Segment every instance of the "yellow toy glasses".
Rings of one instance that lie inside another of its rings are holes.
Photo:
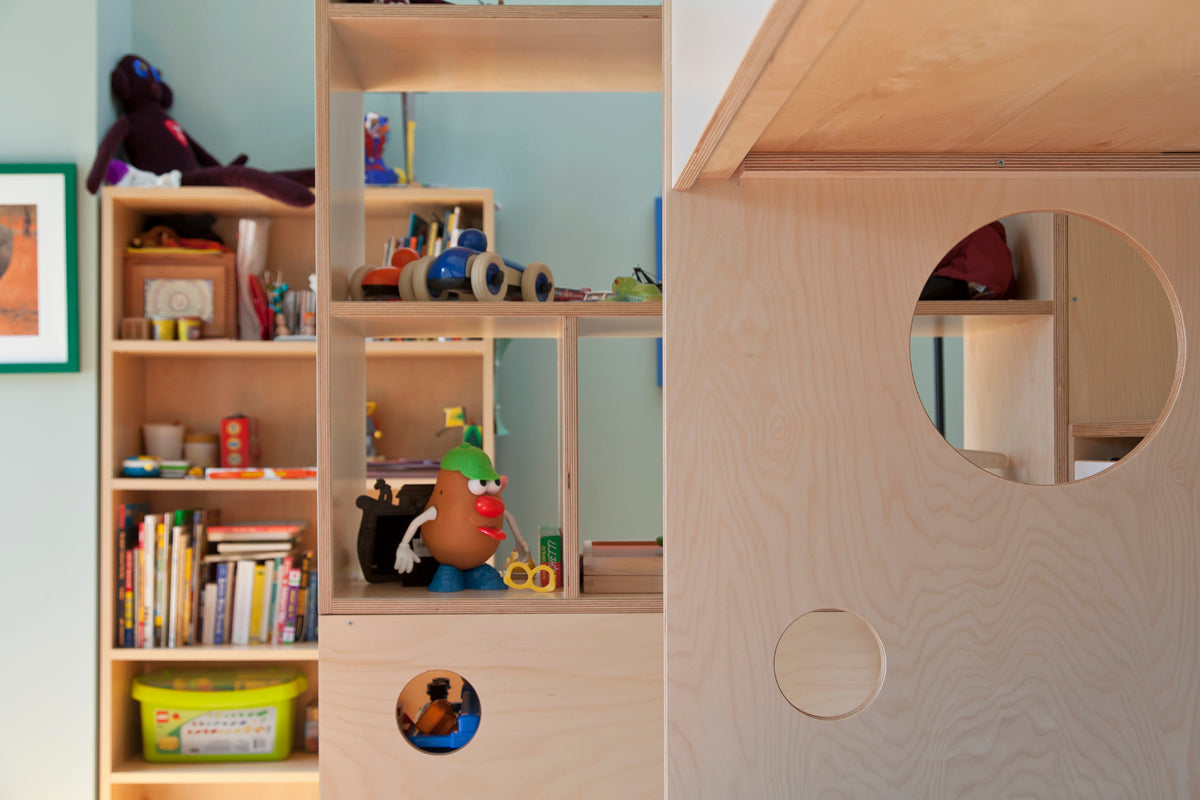
[[[545,563],[534,567],[532,561],[525,562],[510,559],[502,579],[506,585],[515,589],[529,589],[541,593],[552,592],[556,587],[556,577],[552,568]],[[539,573],[544,573],[546,577],[544,586],[540,586],[535,583],[534,576]],[[517,583],[513,576],[516,571],[518,580],[523,578],[522,582]]]

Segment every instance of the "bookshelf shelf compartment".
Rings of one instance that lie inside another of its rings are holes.
[[[1035,320],[1053,319],[1053,300],[1000,300],[996,301],[923,301],[917,303],[912,322],[911,337],[962,337],[965,330],[976,333],[1009,328]]]
[[[181,358],[198,357],[221,358],[316,358],[316,341],[287,341],[283,342],[267,341],[263,342],[220,339],[202,339],[193,341],[117,340],[113,342],[113,354],[138,357]]]
[[[134,340],[118,340],[113,342],[113,353],[119,356],[146,358],[316,358],[316,341],[276,342],[258,342],[210,339],[186,342]],[[372,341],[367,343],[367,355],[374,356],[436,355],[440,357],[483,356],[483,342],[478,340],[460,341],[432,341]]]
[[[597,336],[616,336],[650,338],[660,337],[662,330],[662,303],[562,303],[540,304],[513,302],[483,306],[479,303],[433,302],[389,303],[333,302],[331,306],[331,318],[359,336],[426,337],[466,337],[557,338],[564,319],[578,320],[580,337]]]
[[[1071,424],[1071,435],[1075,438],[1131,438],[1148,436],[1156,423],[1156,420],[1114,420],[1102,422],[1079,422]]]
[[[316,643],[306,642],[296,644],[274,645],[236,645],[190,646],[171,648],[117,648],[112,651],[113,661],[148,662],[244,661],[293,661],[318,661],[318,648]]]
[[[317,479],[265,480],[199,479],[127,478],[115,478],[112,482],[112,489],[124,491],[187,492],[277,492],[281,491],[302,492],[315,492],[317,487]]]
[[[663,609],[662,594],[608,594],[566,598],[561,590],[544,594],[522,590],[508,590],[504,592],[464,591],[447,595],[431,592],[423,587],[404,587],[397,584],[371,584],[357,582],[337,588],[332,601],[331,614],[366,615],[492,614],[528,613],[661,613]]]
[[[329,10],[333,56],[329,87],[336,91],[392,92],[397,91],[480,91],[597,91],[656,92],[662,89],[661,8],[650,6],[576,7],[564,6],[423,7],[330,3]]]
[[[111,782],[115,784],[231,784],[254,783],[316,783],[319,777],[318,758],[315,754],[295,753],[283,761],[177,764],[153,763],[137,759],[127,761],[118,766],[111,774]]]

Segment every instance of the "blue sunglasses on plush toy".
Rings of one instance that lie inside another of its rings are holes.
[[[154,82],[162,82],[161,74],[158,69],[140,60],[135,60],[133,66],[135,73],[139,77],[144,79],[152,75]]]

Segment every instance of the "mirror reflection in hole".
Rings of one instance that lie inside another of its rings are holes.
[[[910,346],[914,383],[931,421],[944,438],[968,460],[999,477],[1027,484],[1057,484],[1083,479],[1111,467],[1138,447],[1165,413],[1175,376],[1178,338],[1169,294],[1159,273],[1134,244],[1110,226],[1080,216],[1051,212],[1031,212],[1005,217],[978,228],[951,247],[929,273],[914,310]]]

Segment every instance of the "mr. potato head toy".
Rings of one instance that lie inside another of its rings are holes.
[[[506,519],[515,537],[517,554],[523,562],[530,558],[529,549],[511,513],[506,510],[500,495],[507,484],[507,477],[497,474],[487,454],[477,447],[465,443],[452,449],[444,456],[432,493],[424,511],[411,521],[396,552],[395,569],[401,573],[410,572],[419,559],[409,544],[419,528],[422,532],[422,540],[439,566],[429,587],[430,591],[453,592],[465,589],[504,590],[508,588],[496,569],[488,563],[505,537],[502,526]]]

